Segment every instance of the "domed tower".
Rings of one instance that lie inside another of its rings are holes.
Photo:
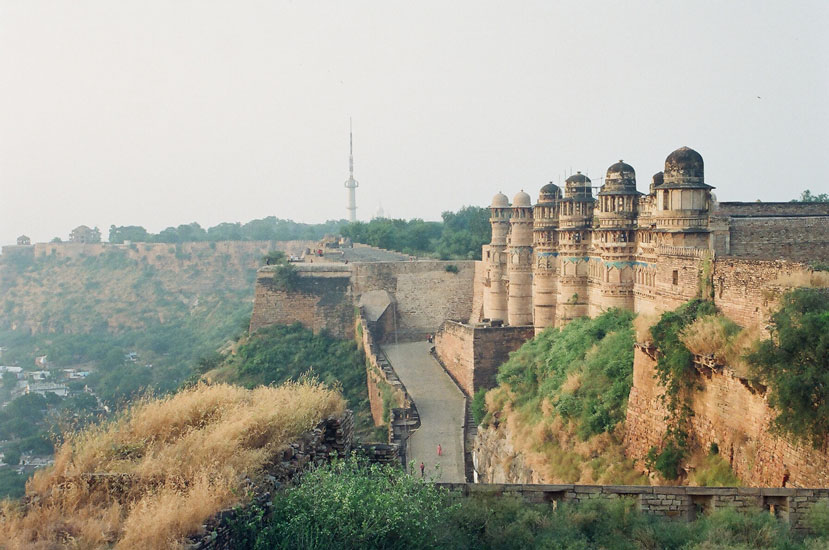
[[[591,180],[580,171],[566,179],[564,195],[559,204],[559,214],[558,245],[559,251],[558,296],[556,310],[556,325],[563,325],[571,319],[588,315],[588,290],[589,254],[594,208],[594,200],[592,195]]]
[[[540,332],[545,328],[555,324],[555,311],[557,299],[557,273],[558,253],[557,249],[558,237],[558,209],[561,196],[561,189],[551,182],[541,188],[538,201],[533,210],[533,280],[532,295],[534,325],[536,334]]]
[[[530,196],[522,190],[513,198],[512,214],[510,218],[510,232],[508,246],[508,276],[509,280],[508,293],[508,323],[512,326],[523,326],[532,325],[533,321],[532,298],[532,255],[533,233],[533,212]]]
[[[633,293],[637,219],[640,192],[636,188],[636,178],[634,168],[620,160],[608,168],[604,184],[598,194],[598,227],[594,233],[593,244],[601,259],[601,264],[594,266],[591,270],[591,278],[597,279],[601,290],[601,298],[590,315],[611,307],[633,309],[634,303]]]
[[[710,192],[713,187],[704,183],[704,162],[699,153],[687,147],[680,147],[666,158],[662,184],[654,185],[655,199],[655,208],[653,212],[653,219],[656,229],[660,234],[661,243],[678,246],[708,248],[708,216],[710,208]]]
[[[491,213],[490,221],[492,228],[491,244],[484,247],[483,257],[487,266],[487,278],[484,295],[484,317],[492,320],[507,321],[507,289],[505,273],[507,239],[510,227],[511,208],[507,197],[500,192],[493,197],[490,209]]]

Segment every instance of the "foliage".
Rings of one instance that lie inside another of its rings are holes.
[[[255,538],[255,542],[246,548],[265,549],[340,549],[363,548],[403,549],[430,548],[436,545],[441,531],[435,528],[446,523],[455,506],[448,503],[446,491],[390,465],[371,464],[353,456],[344,460],[338,460],[305,474],[298,485],[290,487],[276,496],[273,501],[272,514],[259,530],[255,524],[247,529],[247,541]]]
[[[263,241],[318,240],[327,234],[337,233],[344,220],[333,220],[320,224],[306,224],[271,217],[256,219],[244,224],[227,222],[205,229],[195,222],[167,228],[157,234],[150,233],[142,226],[111,226],[109,230],[109,242],[121,244],[126,241],[145,242],[178,243],[200,241]]]
[[[263,328],[250,336],[239,339],[235,345],[235,353],[207,356],[200,360],[196,370],[208,380],[227,382],[251,388],[261,385],[277,385],[290,380],[295,380],[310,372],[325,383],[340,388],[350,408],[355,411],[357,421],[361,428],[368,422],[369,412],[364,358],[354,341],[338,340],[324,333],[317,334],[298,323],[290,325],[274,325]]]
[[[400,251],[408,254],[427,255],[444,259],[480,259],[482,245],[488,243],[491,238],[490,214],[487,208],[467,206],[456,212],[446,212],[442,214],[443,222],[427,222],[420,219],[405,220],[399,219],[376,218],[367,223],[357,222],[346,225],[341,228],[342,235],[351,238],[353,242],[363,243],[382,248]]]
[[[542,474],[547,482],[637,482],[641,481],[623,455],[619,428],[625,417],[628,396],[632,385],[633,361],[633,313],[621,310],[611,310],[594,319],[583,318],[574,320],[561,329],[549,328],[519,348],[499,369],[497,387],[486,394],[486,414],[481,422],[496,427],[503,422],[508,425],[513,443],[523,455],[526,463]]]
[[[480,426],[483,422],[487,412],[485,399],[487,390],[482,388],[475,393],[471,402],[470,407],[474,423]]]
[[[702,462],[694,471],[690,479],[692,485],[700,486],[721,487],[731,487],[740,486],[741,482],[727,461],[716,452],[711,452],[704,458]]]
[[[447,264],[445,267],[445,271],[449,273],[457,274],[459,271],[458,266],[454,264]]]
[[[295,289],[299,281],[299,276],[293,265],[286,263],[275,266],[272,280],[275,287],[281,290],[290,291]]]
[[[285,252],[276,250],[272,250],[267,253],[262,259],[262,263],[265,265],[275,265],[284,264],[287,262],[287,258]]]
[[[720,509],[691,523],[645,514],[638,511],[632,499],[594,500],[579,504],[531,504],[517,498],[480,495],[464,497],[444,491],[403,472],[350,459],[322,467],[304,476],[300,482],[274,495],[272,516],[259,507],[243,510],[234,520],[234,547],[243,550],[282,548],[310,549],[333,548],[395,549],[410,548],[505,550],[532,548],[546,548],[562,550],[586,550],[598,548],[606,550],[743,550],[752,549],[805,550],[826,542],[826,538],[804,539],[788,530],[786,525],[765,511],[739,513],[732,509]]]
[[[71,533],[73,547],[93,549],[117,548],[176,548],[189,535],[198,531],[205,520],[225,508],[245,501],[245,479],[260,480],[266,467],[288,443],[318,424],[321,419],[342,413],[346,404],[337,391],[307,378],[299,382],[251,390],[225,385],[199,385],[162,400],[143,399],[135,403],[115,420],[73,435],[60,447],[53,467],[37,472],[26,487],[27,507],[13,507],[7,502],[0,513],[0,541],[14,548],[25,548],[36,539],[42,548],[58,548]],[[89,473],[112,475],[113,483],[92,483],[81,481]]]
[[[824,444],[829,433],[829,294],[815,289],[796,289],[784,295],[779,309],[771,316],[771,338],[761,342],[748,358],[756,374],[769,385],[770,392],[769,403],[777,412],[773,422],[776,428],[797,438],[810,441],[816,446]]]
[[[22,474],[18,474],[13,468],[7,467],[0,467],[0,497],[11,498],[15,499],[23,496],[25,492],[25,486],[28,476]],[[16,463],[6,460],[6,464]]]
[[[741,328],[732,321],[721,315],[705,315],[699,317],[692,323],[684,328],[679,334],[681,343],[692,353],[697,355],[711,357],[720,365],[726,365],[733,354],[731,348]]]
[[[814,194],[808,189],[801,193],[800,199],[794,199],[790,202],[829,202],[829,194],[825,193],[818,194]]]
[[[696,299],[686,303],[675,310],[663,313],[659,321],[649,330],[659,351],[656,369],[657,378],[666,391],[662,397],[668,411],[666,438],[661,451],[650,449],[648,462],[649,466],[656,468],[666,479],[672,480],[678,478],[678,467],[687,450],[687,422],[691,412],[685,401],[686,394],[693,387],[693,356],[682,340],[682,332],[700,317],[715,314],[717,310],[713,303],[702,299]]]

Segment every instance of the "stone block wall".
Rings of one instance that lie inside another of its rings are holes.
[[[732,218],[730,222],[730,256],[763,259],[784,259],[794,261],[829,261],[829,214],[825,216]]]
[[[784,216],[789,217],[812,216],[829,216],[829,203],[814,202],[810,203],[790,202],[719,202],[713,216],[722,217],[761,217]]]
[[[476,270],[476,261],[414,261],[404,262],[353,263],[353,296],[372,290],[386,290],[395,298],[396,307],[397,337],[401,341],[425,339],[426,335],[437,331],[445,319],[465,320],[470,317],[473,307],[474,282]],[[457,274],[446,270],[447,266],[457,266]]]
[[[435,335],[435,351],[437,358],[466,395],[470,397],[480,389],[489,389],[495,387],[498,367],[508,359],[510,353],[516,350],[534,335],[534,327],[492,327],[476,326],[455,321],[446,321]]]
[[[713,368],[698,365],[695,384],[698,389],[690,394],[690,404],[693,414],[689,422],[690,441],[693,448],[705,452],[713,443],[717,444],[721,456],[728,461],[739,478],[749,486],[782,486],[785,471],[789,472],[788,486],[797,487],[829,487],[829,448],[815,449],[808,444],[795,441],[790,438],[772,434],[768,429],[775,412],[768,405],[766,389],[739,377],[728,367]],[[634,379],[627,407],[625,443],[627,454],[641,465],[651,446],[660,447],[665,430],[666,409],[660,398],[665,391],[655,378],[655,364],[654,351],[637,345],[634,362]]]
[[[257,273],[254,294],[254,305],[250,326],[251,332],[273,324],[290,324],[298,322],[318,333],[324,330],[336,338],[347,339],[353,338],[354,314],[350,283],[351,271],[346,265],[338,264],[317,264],[295,266],[298,275],[295,287],[289,290],[284,289],[274,280],[275,268],[271,266],[261,267]]]
[[[462,498],[517,498],[533,504],[583,503],[587,501],[629,499],[635,502],[637,508],[644,513],[690,521],[705,513],[722,508],[734,508],[741,511],[766,510],[786,521],[797,531],[807,530],[805,519],[807,511],[816,503],[829,501],[829,489],[682,487],[587,485],[564,484],[558,485],[441,483],[437,485],[445,488]]]

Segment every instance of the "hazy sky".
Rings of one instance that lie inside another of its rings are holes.
[[[635,167],[641,191],[671,151],[685,144],[698,150],[705,159],[707,180],[720,200],[790,200],[806,188],[829,193],[829,1],[536,2],[250,1],[0,0],[0,243],[7,244],[22,232],[39,241],[67,235],[76,224],[100,226],[138,224],[154,231],[195,220],[206,227],[224,221],[244,221],[269,215],[311,222],[345,217],[349,116],[354,118],[358,218],[368,220],[381,204],[388,216],[438,219],[441,212],[468,204],[485,205],[499,189],[511,196],[522,188],[535,197],[541,185],[578,169],[598,182],[608,166],[621,158]]]

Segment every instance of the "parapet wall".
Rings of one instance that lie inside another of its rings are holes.
[[[829,227],[829,215],[821,216],[785,217],[768,217],[732,218],[730,222],[730,255],[736,257],[771,259],[782,259],[807,262],[829,260],[829,239],[827,239],[827,227]]]
[[[510,353],[516,350],[534,335],[533,326],[521,327],[484,327],[461,323],[456,321],[446,321],[435,335],[435,351],[437,358],[466,395],[470,397],[480,389],[490,389],[497,385],[496,378],[499,366],[507,360]]]
[[[790,217],[805,216],[829,216],[829,203],[821,202],[718,202],[714,215],[718,217],[759,217],[782,216]]]
[[[407,441],[410,434],[420,426],[420,418],[415,403],[375,341],[371,324],[366,319],[362,309],[357,320],[357,340],[366,357],[367,383],[370,406],[375,426],[389,425],[388,441],[398,447],[400,459],[405,466],[407,456]]]
[[[250,324],[250,331],[254,332],[260,328],[275,324],[290,324],[298,322],[317,333],[324,330],[333,336],[342,339],[349,339],[353,338],[354,318],[354,309],[350,286],[351,270],[344,264],[313,264],[295,266],[297,277],[289,289],[278,279],[277,266],[266,266],[258,270],[254,294],[254,306]]]
[[[689,421],[689,435],[692,449],[705,452],[714,444],[718,446],[720,455],[728,461],[737,476],[749,486],[780,486],[788,471],[788,485],[795,487],[829,487],[829,448],[814,449],[810,445],[771,433],[769,429],[774,413],[768,403],[766,388],[752,383],[740,377],[729,367],[714,367],[697,364],[694,385],[697,389],[690,394],[690,406],[693,413]],[[633,385],[629,397],[625,427],[625,443],[627,455],[642,465],[650,447],[660,448],[666,428],[665,422],[668,412],[661,398],[665,391],[656,378],[654,350],[638,345],[635,350]]]
[[[474,261],[415,261],[409,262],[352,263],[353,270],[352,289],[355,297],[372,290],[386,290],[395,298],[397,335],[400,340],[412,340],[425,339],[427,335],[436,332],[445,319],[469,320],[473,306],[474,279],[476,270]]]
[[[626,498],[634,500],[640,510],[646,513],[691,521],[700,514],[723,508],[733,508],[741,511],[758,510],[767,510],[790,524],[795,530],[806,530],[805,515],[816,502],[829,502],[829,489],[683,487],[583,485],[565,484],[557,485],[493,484],[439,483],[438,486],[445,488],[463,497],[511,497],[538,504],[553,503],[579,503],[596,500],[615,500]]]

